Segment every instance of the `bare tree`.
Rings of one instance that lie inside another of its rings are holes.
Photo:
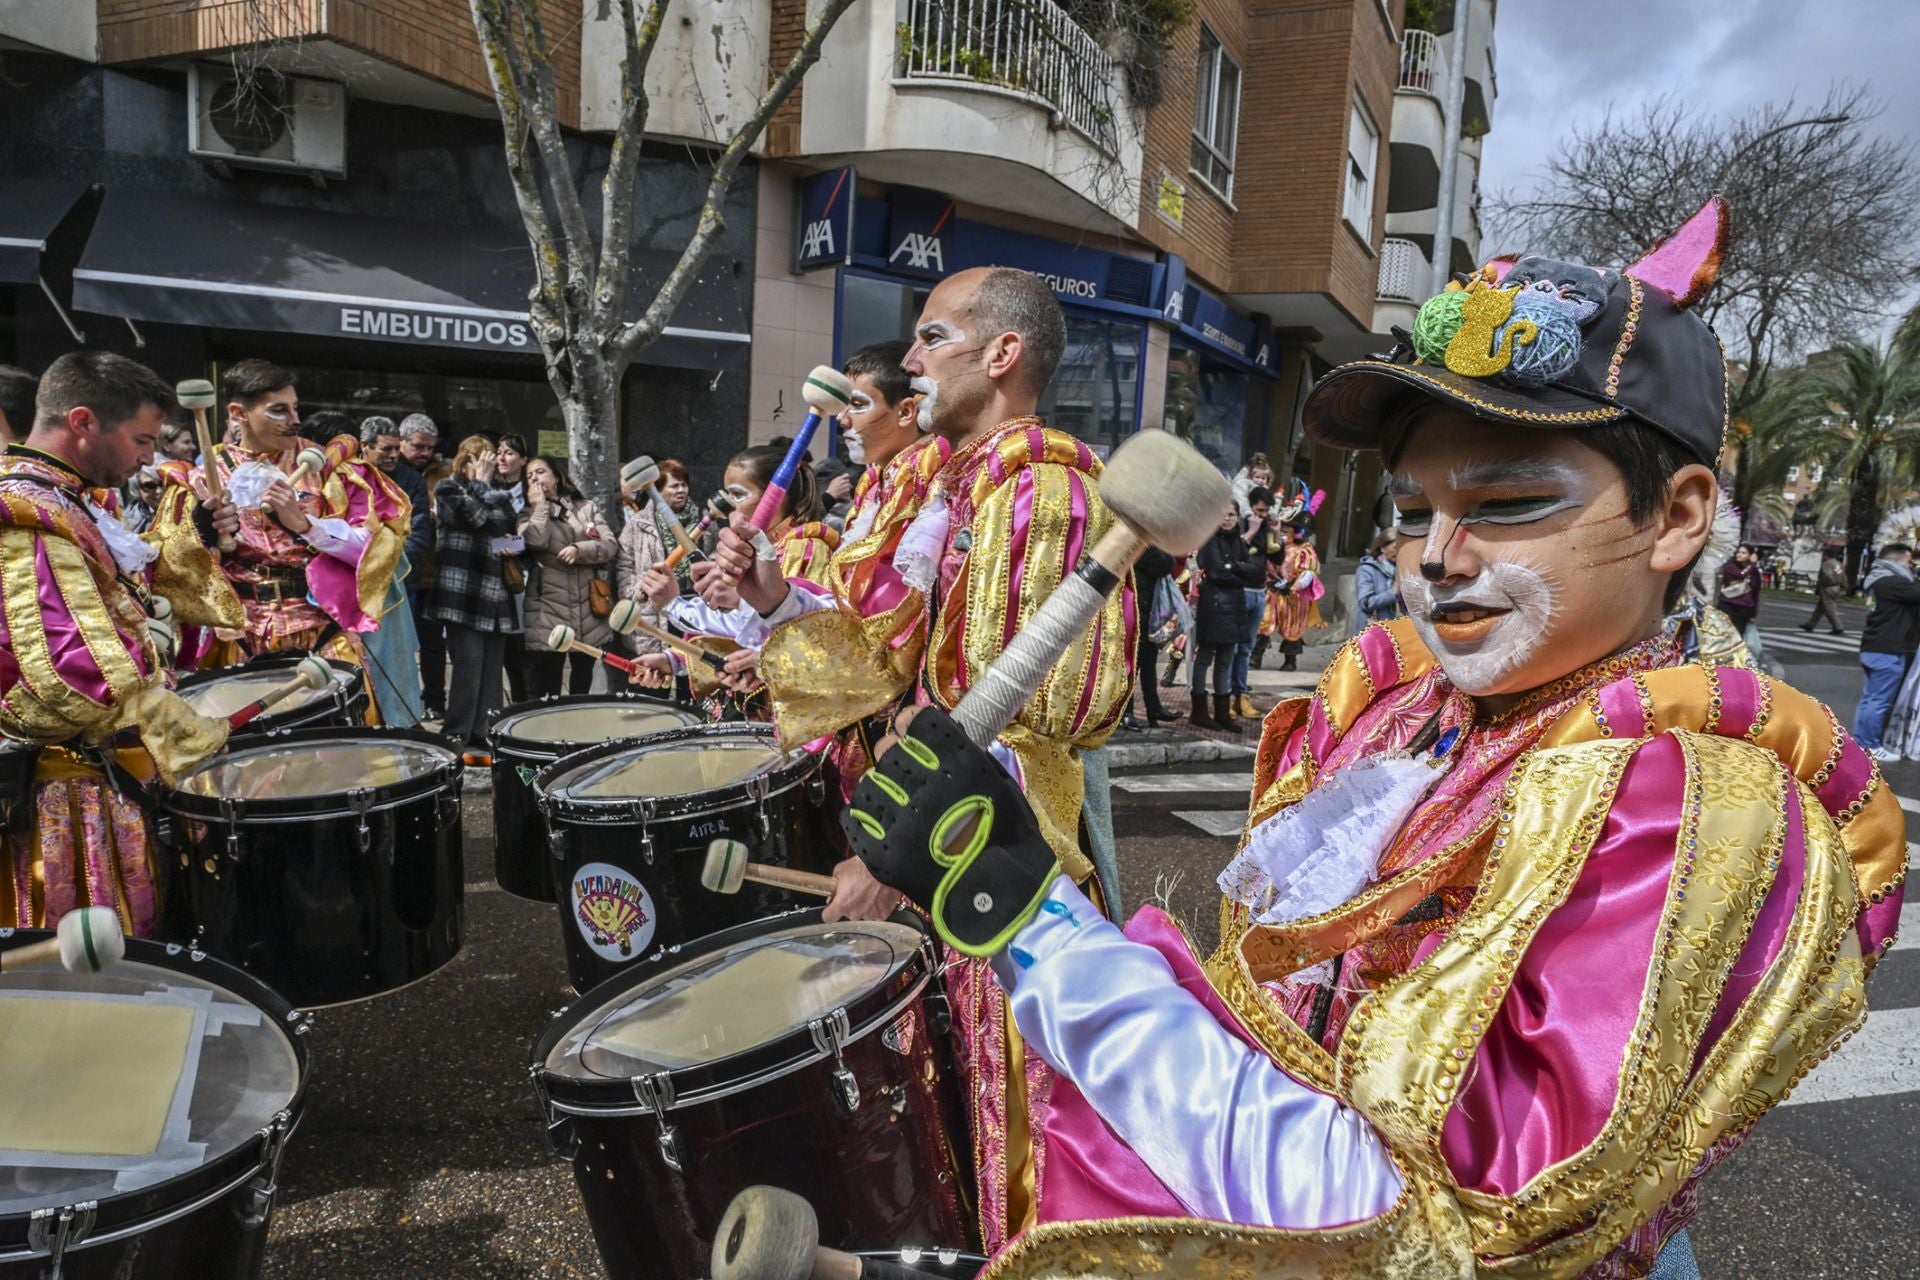
[[[1630,120],[1607,114],[1597,125],[1576,129],[1561,141],[1540,187],[1524,195],[1502,192],[1492,201],[1501,238],[1515,246],[1600,264],[1630,262],[1718,191],[1731,205],[1731,240],[1718,282],[1697,309],[1714,325],[1730,355],[1746,372],[1733,388],[1731,414],[1739,418],[1768,395],[1775,366],[1827,341],[1878,327],[1916,272],[1911,210],[1919,193],[1908,144],[1872,137],[1864,128],[1881,106],[1861,88],[1834,87],[1818,107],[1804,108],[1789,98],[1729,120],[1708,116],[1679,98],[1655,99]],[[1736,477],[1735,502],[1746,508],[1754,487],[1744,474]]]
[[[562,409],[576,480],[604,512],[619,512],[614,447],[620,381],[635,356],[662,334],[725,226],[722,208],[736,171],[767,124],[819,57],[822,42],[853,0],[826,0],[796,49],[716,155],[694,233],[635,319],[626,319],[636,179],[650,106],[644,78],[672,0],[601,0],[617,6],[622,43],[620,111],[599,193],[598,228],[589,219],[557,117],[554,67],[539,0],[470,0],[472,15],[504,128],[507,166],[533,255],[537,277],[529,292],[530,316],[546,362],[546,374]]]

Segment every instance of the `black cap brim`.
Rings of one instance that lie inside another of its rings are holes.
[[[1314,385],[1302,410],[1303,425],[1310,438],[1328,446],[1359,450],[1380,448],[1387,431],[1402,419],[1410,402],[1425,399],[1453,405],[1477,417],[1537,429],[1582,428],[1613,422],[1629,415],[1626,409],[1612,402],[1553,385],[1526,389],[1508,387],[1494,380],[1456,374],[1442,366],[1398,363],[1385,360],[1360,360],[1339,366]]]

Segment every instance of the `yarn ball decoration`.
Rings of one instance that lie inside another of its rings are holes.
[[[1513,342],[1510,361],[1499,377],[1508,384],[1519,387],[1538,387],[1558,379],[1571,371],[1581,356],[1582,331],[1568,308],[1555,299],[1536,291],[1522,289],[1515,300],[1510,318],[1496,334],[1496,350],[1504,342],[1507,334],[1522,323],[1531,325],[1536,332],[1530,342],[1520,341],[1524,328]]]
[[[1450,289],[1427,300],[1418,311],[1412,331],[1412,339],[1416,357],[1424,364],[1444,366],[1448,346],[1464,324],[1463,312],[1468,296],[1466,290]]]

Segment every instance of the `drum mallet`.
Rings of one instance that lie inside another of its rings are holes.
[[[853,388],[847,377],[831,367],[822,365],[811,370],[802,387],[802,397],[809,407],[809,411],[796,433],[787,453],[761,495],[750,522],[757,555],[762,561],[775,559],[777,553],[765,533],[774,523],[798,468],[807,455],[811,440],[823,417],[836,416],[848,407]],[[738,578],[730,573],[724,577],[729,586],[737,586]]]
[[[1148,546],[1156,546],[1178,558],[1194,552],[1210,537],[1233,502],[1226,478],[1191,445],[1165,430],[1149,429],[1138,432],[1115,450],[1097,482],[1100,495],[1117,520],[1044,601],[1031,618],[960,700],[951,714],[974,743],[985,748],[1012,722],[1071,644],[1088,631],[1113,593]]]
[[[0,952],[0,971],[11,972],[31,965],[57,962],[70,972],[97,973],[120,960],[125,955],[125,939],[118,919],[113,909],[97,906],[70,911],[60,919],[53,938]]]
[[[821,897],[831,897],[835,887],[833,876],[748,861],[749,848],[741,842],[722,838],[709,843],[700,879],[703,888],[726,895],[738,894],[746,881]]]
[[[653,500],[664,514],[674,538],[682,550],[691,553],[698,550],[680,520],[665,500],[658,487],[661,476],[660,468],[650,456],[642,455],[624,464],[621,470],[621,481],[635,489],[644,489],[650,492]]]
[[[628,635],[639,633],[659,641],[688,660],[703,662],[716,673],[724,672],[725,659],[645,621],[641,616],[638,604],[630,598],[614,602],[607,619],[609,625],[617,634]]]
[[[202,457],[202,469],[208,494],[216,501],[225,497],[225,486],[220,476],[207,414],[218,403],[215,389],[209,381],[202,379],[181,380],[176,386],[176,397],[182,407],[191,410],[195,420],[197,441]],[[236,549],[232,534],[221,533],[218,540],[220,552],[231,553]]]
[[[328,444],[324,450],[310,447],[299,452],[296,459],[297,465],[287,478],[289,486],[297,490],[299,486],[308,476],[322,473],[331,465],[337,467],[357,456],[359,450],[358,443],[351,437],[343,436]]]
[[[575,629],[565,624],[554,626],[548,637],[548,646],[551,651],[579,653],[593,658],[622,673],[631,674],[636,666],[633,660],[608,653],[604,650],[579,641]]]
[[[228,721],[229,729],[238,729],[280,703],[303,691],[323,688],[333,676],[333,670],[325,660],[310,654],[296,664],[294,677],[253,702],[229,714]]]
[[[735,509],[734,503],[728,494],[721,490],[710,499],[705,513],[689,535],[690,544],[695,546],[717,519],[727,519]],[[663,563],[664,572],[671,573],[689,553],[690,547],[684,544],[674,547]]]
[[[709,1269],[712,1280],[931,1280],[932,1274],[894,1262],[865,1258],[819,1245],[818,1219],[811,1205],[799,1195],[776,1187],[757,1185],[742,1189],[729,1204],[716,1231]]]

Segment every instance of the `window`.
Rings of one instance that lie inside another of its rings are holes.
[[[1212,32],[1201,25],[1191,157],[1192,170],[1224,197],[1231,198],[1233,168],[1242,68],[1226,52]]]
[[[1822,483],[1824,475],[1824,464],[1813,464],[1810,469],[1810,480],[1816,485]]]
[[[1353,102],[1350,123],[1344,216],[1364,240],[1371,241],[1375,169],[1377,161],[1379,136],[1377,128],[1357,97]]]
[[[1786,475],[1786,479],[1788,483],[1793,483],[1799,481],[1800,469],[1799,464],[1793,464],[1788,467]]]
[[[1140,324],[1067,314],[1067,341],[1059,368],[1040,401],[1039,411],[1051,426],[1077,436],[1103,458],[1136,431],[1136,395],[1144,328]]]
[[[1175,340],[1169,351],[1164,428],[1190,443],[1226,475],[1236,470],[1246,458],[1249,425],[1252,376],[1219,363],[1203,352]],[[1264,425],[1254,420],[1251,433],[1255,439],[1264,439]]]

